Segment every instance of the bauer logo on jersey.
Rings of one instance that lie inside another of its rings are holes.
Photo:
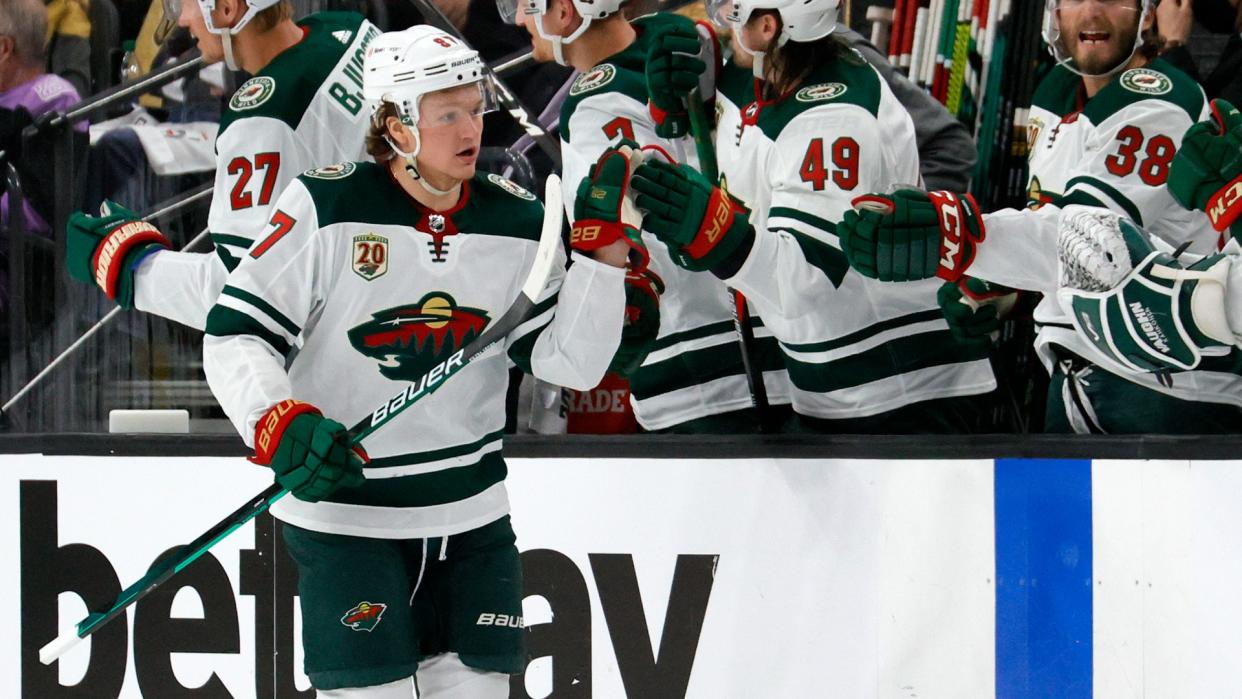
[[[795,95],[796,100],[803,102],[813,102],[833,99],[843,94],[847,91],[847,86],[841,83],[834,82],[814,85],[802,88]]]
[[[230,109],[237,111],[248,110],[259,106],[268,101],[274,93],[276,86],[274,79],[266,76],[260,76],[252,78],[239,87],[233,95],[229,103]]]
[[[386,604],[363,601],[343,615],[340,620],[342,624],[356,631],[364,631],[371,632],[378,624],[387,608]]]
[[[354,172],[356,168],[355,164],[351,162],[346,162],[320,167],[305,171],[303,174],[308,177],[324,180],[332,180],[341,179],[348,176]]]
[[[489,173],[487,176],[488,180],[513,195],[526,200],[532,201],[536,201],[535,195],[517,184],[495,173]]]
[[[1142,94],[1155,95],[1163,95],[1172,91],[1173,87],[1171,80],[1161,73],[1149,69],[1139,68],[1127,71],[1121,77],[1120,82],[1122,86],[1131,91]]]
[[[380,373],[387,378],[407,381],[417,379],[480,335],[491,318],[485,310],[457,305],[452,296],[443,292],[432,292],[425,295],[418,303],[390,308],[374,313],[370,320],[349,330],[348,335],[352,346],[361,353],[379,361]]]
[[[602,64],[579,76],[572,85],[569,94],[575,96],[582,94],[603,86],[612,81],[616,74],[616,69],[610,64]]]
[[[389,243],[388,238],[369,233],[353,236],[352,254],[351,258],[353,271],[365,280],[370,281],[382,276],[388,271],[389,263]]]

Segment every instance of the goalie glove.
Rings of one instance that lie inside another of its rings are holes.
[[[655,132],[662,138],[680,138],[690,133],[690,121],[685,101],[693,98],[692,92],[696,87],[704,100],[713,100],[715,92],[715,77],[719,67],[718,43],[713,30],[706,23],[698,22],[692,25],[687,22],[659,29],[650,40],[645,67],[649,100],[648,107],[656,125]]]
[[[271,467],[279,484],[301,500],[315,502],[326,498],[341,488],[361,486],[366,480],[361,469],[369,460],[363,448],[348,446],[348,432],[341,423],[324,418],[314,405],[290,399],[281,402],[269,409],[256,425],[255,444],[256,455],[250,459],[254,463]]]
[[[1111,211],[1071,205],[1062,212],[1059,235],[1059,301],[1080,336],[1123,369],[1134,374],[1195,369],[1205,353],[1213,354],[1242,341],[1229,326],[1225,308],[1227,277],[1233,259],[1223,254],[1208,256],[1186,268],[1171,254],[1156,249],[1143,231]]]
[[[619,348],[608,370],[627,378],[639,368],[654,345],[659,333],[660,323],[659,299],[665,289],[664,281],[650,268],[640,273],[629,272],[626,276],[625,283],[626,298],[625,319]]]
[[[842,249],[851,266],[865,276],[884,281],[912,281],[937,277],[954,283],[964,275],[974,259],[976,246],[984,240],[986,231],[978,206],[971,195],[946,192],[925,192],[914,189],[900,189],[889,195],[870,194],[853,199],[854,210],[847,211],[837,230]]]
[[[634,176],[633,187],[638,194],[636,200],[638,207],[645,212],[644,224],[649,232],[657,236],[669,247],[672,258],[677,265],[692,271],[712,271],[723,277],[732,276],[742,261],[733,257],[753,236],[747,211],[723,190],[715,186],[696,170],[684,164],[674,164],[652,159],[639,167]]]
[[[1215,230],[1222,233],[1228,229],[1236,239],[1242,231],[1242,223],[1237,221],[1242,211],[1242,115],[1226,100],[1212,100],[1211,119],[1195,124],[1184,134],[1181,146],[1171,163],[1167,185],[1170,192],[1178,202],[1188,209],[1205,211]]]
[[[85,283],[95,283],[110,298],[126,309],[134,308],[134,274],[141,261],[148,255],[159,250],[171,248],[171,242],[151,224],[141,221],[137,214],[113,202],[105,202],[101,207],[101,215],[96,217],[78,211],[71,215],[66,226],[66,262],[70,276]]]
[[[641,237],[642,215],[635,206],[630,186],[630,178],[642,159],[642,152],[634,142],[623,140],[618,147],[605,151],[578,187],[574,205],[574,222],[571,229],[570,244],[573,249],[590,253],[620,240],[630,247],[630,270],[639,274],[649,265],[649,256]]]

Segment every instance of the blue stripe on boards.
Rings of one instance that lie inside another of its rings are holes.
[[[1055,697],[1059,699],[1091,698],[1093,689],[1092,644],[1092,579],[1091,462],[1087,460],[1047,460],[997,459],[994,480],[996,567],[996,694],[999,699]]]

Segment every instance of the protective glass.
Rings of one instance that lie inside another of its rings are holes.
[[[719,29],[724,30],[732,29],[732,24],[729,19],[732,11],[732,4],[731,0],[704,0],[706,17]]]
[[[496,0],[496,4],[497,10],[503,22],[507,24],[517,24],[517,10],[518,0]]]
[[[419,102],[417,127],[421,130],[447,129],[460,126],[497,109],[499,104],[490,78],[486,78],[471,84],[476,90],[452,88],[425,95]]]

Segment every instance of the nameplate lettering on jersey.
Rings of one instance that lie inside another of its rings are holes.
[[[374,411],[371,418],[371,425],[375,426],[391,415],[397,413],[408,403],[415,401],[424,394],[433,391],[441,383],[464,365],[464,349],[457,351],[447,359],[439,363],[417,380],[411,383],[402,391],[382,406]]]
[[[374,25],[368,25],[355,50],[348,56],[348,60],[341,62],[329,77],[330,84],[328,90],[332,103],[351,117],[357,117],[366,103],[363,96],[363,63],[367,48],[373,39],[379,35],[379,31]]]

